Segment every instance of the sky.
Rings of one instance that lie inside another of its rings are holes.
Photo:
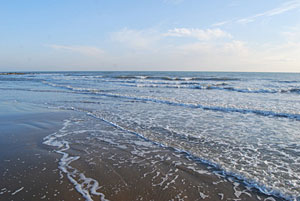
[[[138,71],[229,71],[282,72],[300,72],[300,0],[163,0],[41,0],[0,0],[0,71],[103,71],[110,70],[125,71],[129,70]]]

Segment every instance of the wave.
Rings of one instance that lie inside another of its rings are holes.
[[[281,93],[300,93],[300,88],[290,88],[292,89],[285,90],[281,90]]]
[[[267,88],[263,89],[251,88],[238,88],[231,86],[225,82],[208,84],[199,82],[200,80],[205,81],[231,81],[236,79],[234,78],[179,78],[161,77],[139,76],[116,76],[117,80],[105,79],[101,79],[101,82],[117,82],[121,83],[121,86],[135,87],[148,88],[167,88],[190,89],[213,90],[220,90],[236,92],[245,93],[259,93],[268,94],[285,93],[300,94],[300,88],[295,87],[289,88]],[[47,81],[44,80],[28,79],[13,78],[12,81],[40,81],[46,83]],[[104,90],[86,88],[78,88],[78,90],[85,91],[106,91]],[[73,88],[70,86],[60,85],[61,88]],[[152,82],[149,80],[156,80],[157,77],[160,80],[164,80],[166,81],[156,81]],[[47,85],[54,85],[59,86],[59,84],[54,84],[49,82],[47,83],[51,83]],[[96,76],[100,78],[103,78],[103,76]],[[177,81],[176,83],[169,81]]]
[[[46,84],[46,85],[59,88],[64,89],[65,89],[78,92],[85,92],[92,93],[103,92],[106,90],[101,90],[97,89],[87,88],[75,87],[68,85],[56,84],[49,82],[43,81],[42,83]]]
[[[143,84],[148,85],[146,84],[152,85],[150,84],[157,85],[199,85],[202,83],[195,81],[175,81],[177,82],[170,81],[158,80],[138,80],[134,79],[122,80],[103,79],[102,80],[98,82],[118,83],[124,84],[124,87],[127,84]],[[228,85],[226,84],[224,83],[224,85]]]
[[[187,107],[190,108],[207,110],[211,111],[224,112],[235,112],[245,114],[254,114],[262,116],[286,118],[300,121],[300,114],[296,113],[295,114],[289,113],[279,112],[264,110],[253,109],[249,109],[230,107],[212,106],[204,105],[196,103],[191,103],[177,102],[163,99],[159,99],[150,97],[139,97],[128,95],[119,94],[111,93],[102,93],[104,92],[100,90],[90,89],[92,90],[87,89],[79,88],[68,86],[63,86],[65,89],[72,90],[72,91],[84,94],[93,94],[95,95],[116,98],[120,98],[138,101],[146,102],[150,102],[170,105],[175,106]],[[52,86],[59,87],[63,87],[60,85],[52,84]]]
[[[209,86],[202,85],[198,83],[191,83],[193,84],[187,83],[181,83],[171,84],[167,83],[161,84],[154,83],[156,84],[122,84],[122,86],[136,87],[147,88],[170,88],[193,89],[213,89],[213,87],[222,86],[226,86],[227,84],[225,83],[217,84],[207,85]]]
[[[287,94],[300,94],[300,88],[275,89],[262,89],[240,88],[236,88],[231,86],[227,86],[230,84],[224,82],[220,83],[210,84],[202,84],[198,82],[181,81],[175,84],[168,82],[157,82],[153,83],[143,82],[132,80],[125,81],[115,81],[118,82],[122,82],[121,86],[131,87],[150,88],[170,88],[185,89],[208,90],[220,90],[236,92],[245,93],[253,93],[274,94],[278,93]],[[0,78],[0,81],[26,81],[41,82],[49,86],[62,88],[63,89],[86,92],[107,92],[113,90],[102,90],[98,89],[86,88],[75,87],[68,85],[57,84],[46,81],[42,79],[22,78]],[[111,80],[104,80],[108,82],[111,82]]]
[[[129,75],[125,76],[115,76],[111,78],[122,79],[145,79],[149,77],[147,76],[132,76]]]
[[[296,88],[282,89],[253,89],[249,88],[245,89],[240,88],[228,87],[220,87],[212,85],[210,86],[208,86],[204,89],[209,89],[224,90],[237,92],[246,93],[267,93],[271,94],[280,93],[293,93],[300,94],[300,88]]]
[[[48,90],[38,89],[34,89],[18,88],[1,88],[0,86],[0,90],[13,91],[23,91],[34,92],[38,92],[53,93],[75,93],[71,91],[55,90]]]
[[[136,76],[129,75],[125,76],[115,76],[111,78],[120,79],[142,79],[155,80],[159,80],[176,81],[187,81],[191,80],[196,81],[238,81],[242,80],[238,78],[222,77],[177,77],[159,76]]]
[[[132,84],[128,83],[130,84],[122,84],[122,86],[134,87],[149,88],[168,88],[187,89],[191,89],[212,90],[220,90],[237,92],[244,93],[264,93],[268,94],[283,93],[293,93],[300,94],[300,88],[280,89],[264,89],[238,88],[232,87],[227,85],[229,84],[225,83],[215,84],[206,85],[202,85],[198,83],[191,83],[193,84],[188,83],[168,84],[170,83],[158,84]],[[226,87],[221,87],[224,86]]]
[[[20,82],[24,81],[24,82],[28,81],[33,82],[40,82],[44,80],[42,79],[34,78],[27,76],[29,77],[0,77],[0,81],[9,81],[9,82],[13,81]]]
[[[230,107],[210,106],[203,105],[199,104],[194,104],[177,102],[166,100],[158,99],[143,97],[136,97],[117,94],[101,94],[99,93],[98,95],[106,96],[111,97],[123,98],[140,101],[147,101],[157,103],[170,105],[175,106],[179,106],[191,108],[207,110],[211,111],[226,112],[235,112],[239,113],[248,114],[250,113],[259,115],[263,116],[276,117],[292,119],[296,120],[300,120],[300,114],[283,113],[271,111],[264,110],[250,109],[236,108]]]
[[[241,183],[251,189],[253,189],[257,190],[266,195],[270,195],[279,198],[289,200],[299,199],[297,198],[295,196],[291,195],[287,195],[277,190],[278,189],[275,190],[255,181],[250,179],[246,177],[233,172],[229,172],[224,169],[218,164],[206,159],[198,157],[191,152],[177,147],[167,145],[162,142],[157,142],[150,139],[144,136],[143,134],[131,129],[124,127],[123,126],[99,116],[93,113],[89,112],[87,112],[88,115],[101,120],[120,130],[133,134],[143,139],[148,142],[150,142],[161,147],[169,149],[177,153],[183,154],[187,159],[194,161],[198,163],[204,164],[211,167],[211,170],[214,174],[221,175],[226,178],[230,178],[228,180],[234,183],[235,182]],[[173,131],[172,134],[174,134]]]
[[[279,81],[275,81],[273,82],[284,83],[299,83],[300,81],[292,81],[294,80],[290,81],[286,80],[283,80]]]
[[[83,112],[89,116],[100,120],[120,130],[134,135],[140,138],[157,146],[168,149],[177,153],[181,154],[189,160],[202,164],[209,166],[211,171],[215,174],[223,177],[228,178],[228,181],[241,183],[250,189],[261,192],[263,194],[271,196],[277,198],[287,200],[298,200],[298,197],[293,196],[295,195],[286,194],[276,189],[273,189],[258,182],[250,179],[244,176],[238,174],[234,172],[229,172],[224,169],[219,165],[206,159],[199,157],[195,155],[191,152],[183,149],[179,147],[166,145],[162,142],[157,142],[150,139],[145,136],[141,133],[121,125],[116,122],[109,120],[90,111],[85,110],[81,108],[67,107],[59,107],[59,109],[70,110],[81,112]]]
[[[210,86],[206,88],[209,89],[213,89],[222,90],[238,92],[245,93],[278,93],[281,92],[274,89],[254,89],[248,88],[244,89],[242,88],[226,87],[220,87]]]

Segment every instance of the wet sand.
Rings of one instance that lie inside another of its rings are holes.
[[[25,110],[11,106],[14,112],[8,112],[0,117],[0,126],[1,130],[0,137],[0,200],[6,201],[31,200],[62,200],[66,201],[81,200],[119,200],[123,201],[140,200],[260,200],[281,200],[261,193],[254,189],[247,188],[239,181],[232,177],[225,177],[218,173],[218,169],[198,162],[191,156],[186,153],[177,151],[173,149],[156,145],[142,138],[106,122],[92,117],[80,118],[81,114],[76,114],[75,118],[71,112],[45,111],[32,112],[32,108]],[[54,140],[69,141],[70,148],[56,147],[43,144],[43,138],[55,132],[59,133],[71,133],[65,136],[56,135]],[[69,158],[79,156],[80,158],[62,166],[62,153],[67,153]],[[105,197],[93,192],[93,186],[95,181],[99,182],[96,192],[104,193]],[[68,125],[63,128],[64,119],[70,119]],[[77,182],[77,187],[71,182],[70,178]]]
[[[61,127],[62,121],[68,114],[60,112],[53,112],[39,111],[38,107],[35,111],[22,110],[22,106],[5,105],[8,107],[6,113],[0,115],[0,126],[1,130],[0,135],[0,201],[43,200],[82,200],[81,196],[77,193],[73,187],[66,178],[61,178],[60,174],[57,168],[58,156],[51,150],[42,144],[42,139]]]

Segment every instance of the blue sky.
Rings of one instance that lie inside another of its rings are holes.
[[[300,72],[300,0],[212,0],[208,1],[192,0],[109,0],[28,0],[24,1],[14,0],[0,0],[0,71],[95,70],[151,70],[216,71],[265,71]]]

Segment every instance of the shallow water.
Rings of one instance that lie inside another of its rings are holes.
[[[0,83],[1,101],[7,101],[24,102],[38,104],[49,107],[72,110],[82,113],[83,120],[92,117],[109,123],[130,133],[134,133],[157,144],[188,152],[191,155],[200,159],[204,162],[219,168],[227,175],[232,175],[243,180],[250,186],[258,188],[263,192],[291,199],[299,199],[300,191],[300,74],[260,73],[217,73],[195,72],[59,72],[55,73],[31,73],[23,75],[0,75]],[[117,143],[116,133],[110,133],[111,143]],[[93,146],[93,141],[86,141],[85,147]],[[69,135],[67,142],[77,139]],[[56,146],[49,141],[45,138],[45,143]],[[89,126],[90,130],[95,130],[94,124]],[[110,140],[109,136],[100,140]]]

